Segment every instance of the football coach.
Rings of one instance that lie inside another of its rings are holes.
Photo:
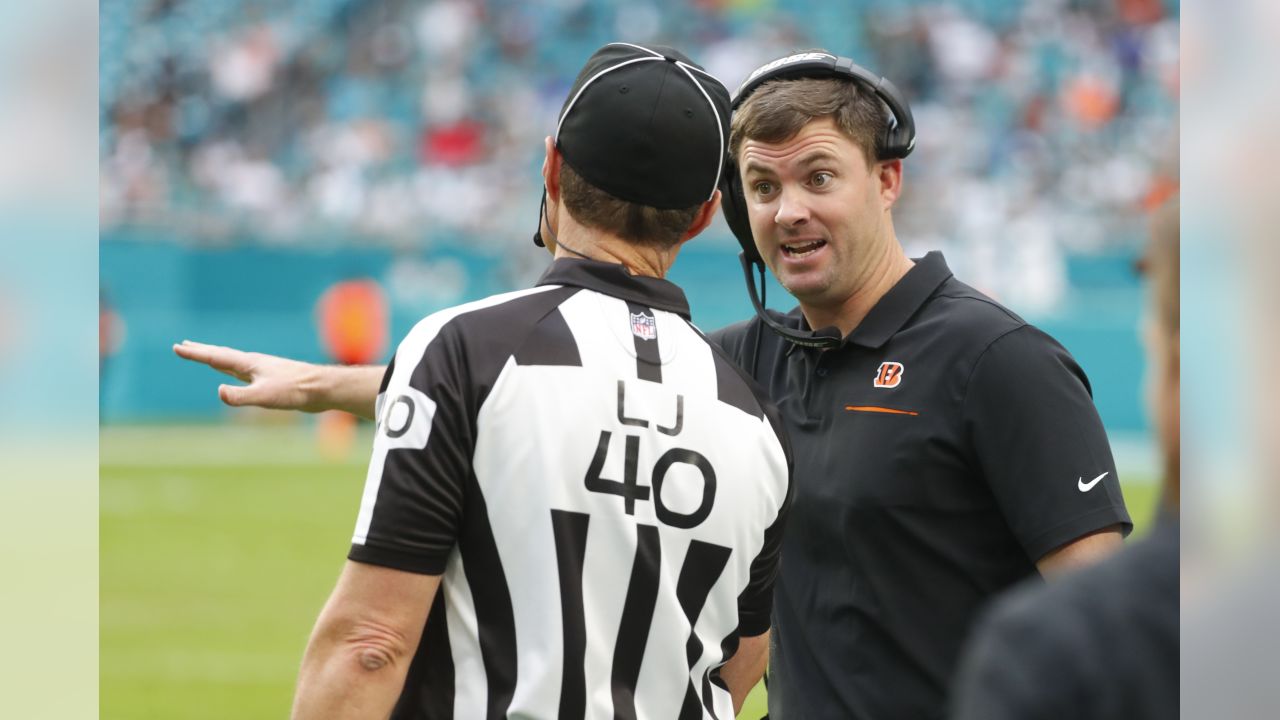
[[[814,718],[942,718],[947,710],[947,691],[968,631],[987,600],[1026,577],[1052,577],[1114,553],[1131,527],[1110,450],[1085,374],[1060,343],[953,276],[940,252],[909,259],[894,231],[893,208],[904,187],[904,160],[915,146],[915,128],[908,104],[891,83],[848,60],[819,50],[782,58],[753,72],[735,94],[722,210],[739,241],[756,317],[710,336],[768,391],[785,420],[795,452],[796,490],[776,588],[769,693],[770,715],[779,720]],[[371,418],[379,369],[318,366],[225,348],[185,342],[174,351],[251,383],[218,388],[228,404],[303,409],[342,408]],[[767,267],[799,304],[789,314],[766,310],[755,292],[753,274]]]
[[[947,711],[947,691],[964,641],[978,612],[994,594],[1031,575],[1052,576],[1114,552],[1130,527],[1110,449],[1084,373],[1064,347],[996,302],[954,278],[940,252],[909,259],[895,234],[892,209],[904,186],[904,161],[915,145],[910,107],[891,82],[828,52],[808,52],[780,59],[753,72],[735,94],[730,149],[735,166],[724,194],[724,213],[741,244],[753,301],[752,267],[766,266],[800,305],[788,314],[767,311],[757,300],[757,316],[711,336],[767,389],[786,419],[797,460],[797,491],[775,597],[775,623],[769,687],[770,715],[779,718],[941,718]]]

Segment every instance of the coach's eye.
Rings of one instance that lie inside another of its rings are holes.
[[[815,187],[822,187],[828,184],[833,178],[832,174],[828,172],[818,172],[813,175],[812,182]]]
[[[754,188],[757,195],[762,196],[767,196],[773,192],[773,187],[771,183],[767,181],[762,181],[755,183]]]

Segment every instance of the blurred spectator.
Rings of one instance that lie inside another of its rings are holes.
[[[1177,140],[1178,22],[1176,5],[1154,0],[1078,3],[1059,0],[965,3],[881,0],[859,7],[835,4],[821,10],[790,2],[649,2],[618,7],[602,0],[576,0],[536,5],[472,0],[324,0],[269,12],[250,0],[160,0],[103,10],[104,57],[101,215],[104,228],[157,222],[178,237],[210,237],[210,232],[268,242],[309,242],[321,237],[424,247],[465,237],[522,263],[507,247],[525,244],[539,188],[537,140],[552,131],[559,97],[570,83],[575,58],[603,41],[622,38],[701,48],[710,70],[732,87],[766,59],[831,38],[831,25],[850,29],[836,50],[887,76],[906,92],[915,109],[921,138],[907,177],[922,190],[911,194],[902,233],[908,243],[945,247],[958,271],[984,281],[984,289],[1032,309],[1051,309],[1066,296],[1065,256],[1138,245],[1142,212],[1159,203],[1176,184],[1176,169],[1159,166]]]
[[[98,406],[100,414],[108,383],[107,369],[110,359],[119,352],[124,343],[126,326],[123,318],[113,305],[105,289],[99,289],[98,336]],[[2,307],[0,310],[0,355],[3,354],[6,330]]]
[[[263,96],[271,87],[277,65],[281,59],[281,51],[273,30],[269,25],[264,24],[247,28],[233,38],[223,38],[214,41],[209,71],[214,89],[220,96],[233,102],[247,102]]]

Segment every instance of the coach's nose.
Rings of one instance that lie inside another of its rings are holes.
[[[783,190],[779,192],[778,207],[775,217],[775,223],[783,227],[792,228],[805,225],[810,217],[810,211],[803,199],[801,192]]]

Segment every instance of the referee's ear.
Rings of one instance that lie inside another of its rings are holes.
[[[552,206],[556,205],[559,201],[560,193],[560,170],[562,158],[553,141],[552,137],[548,136],[544,138],[545,153],[542,168],[542,174],[549,201]]]
[[[678,242],[682,244],[696,236],[709,226],[719,209],[721,201],[721,192],[716,190],[710,200],[703,203],[688,228],[681,236]]]

